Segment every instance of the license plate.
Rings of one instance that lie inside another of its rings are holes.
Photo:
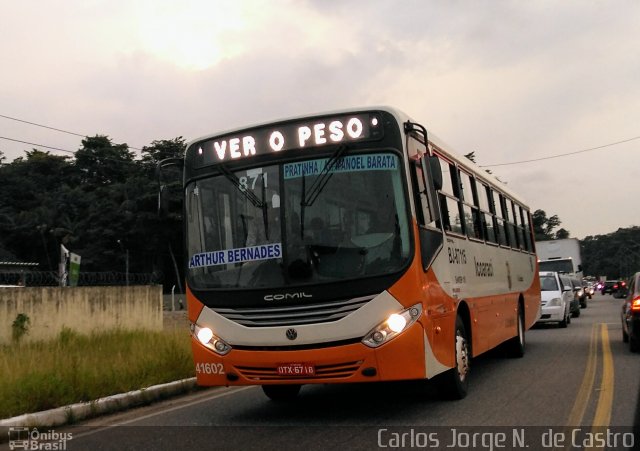
[[[311,376],[315,375],[315,365],[306,363],[287,363],[285,364],[279,364],[277,367],[277,371],[279,376]]]

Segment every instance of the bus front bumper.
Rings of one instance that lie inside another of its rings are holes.
[[[401,334],[377,348],[371,348],[360,342],[342,345],[292,350],[280,350],[232,349],[227,355],[221,356],[202,345],[196,338],[192,336],[192,347],[198,385],[205,386],[255,385],[278,384],[346,383],[421,379],[426,378],[424,330],[420,322],[416,322]]]

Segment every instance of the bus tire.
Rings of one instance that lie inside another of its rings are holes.
[[[457,315],[456,322],[454,342],[455,360],[455,367],[442,374],[441,386],[447,398],[457,400],[462,399],[468,394],[468,377],[470,366],[470,360],[471,356],[469,338],[463,321],[461,317]]]
[[[506,347],[507,355],[512,358],[520,358],[524,356],[525,346],[524,313],[519,303],[517,317],[517,334],[512,338],[506,342]]]
[[[263,385],[262,389],[266,396],[272,400],[277,402],[281,402],[292,401],[296,399],[301,388],[301,385],[297,384],[291,384],[287,385]]]

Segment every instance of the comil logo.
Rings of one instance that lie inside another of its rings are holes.
[[[276,301],[296,299],[311,298],[314,296],[307,294],[304,292],[296,292],[298,293],[275,294],[268,295],[264,296],[264,301]]]
[[[10,450],[51,450],[55,451],[67,449],[67,442],[73,439],[72,433],[60,433],[53,430],[49,430],[41,433],[37,428],[17,427],[10,427],[8,432],[9,438],[9,444]]]

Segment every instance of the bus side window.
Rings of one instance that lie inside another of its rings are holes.
[[[438,195],[440,206],[442,223],[444,230],[459,234],[464,234],[464,227],[462,219],[463,212],[461,207],[459,198],[460,192],[460,188],[458,178],[456,173],[457,169],[454,165],[440,158],[439,159],[442,176],[442,189],[438,191]]]
[[[521,207],[522,221],[527,251],[532,252],[534,251],[533,244],[533,237],[530,225],[530,213],[525,209]]]
[[[488,242],[497,243],[497,239],[493,222],[493,217],[491,213],[489,193],[489,189],[485,184],[478,180],[476,184],[477,190],[478,204],[480,211],[480,217],[482,230],[485,238]]]
[[[508,244],[505,225],[502,216],[501,206],[500,201],[500,197],[499,193],[495,191],[490,188],[488,188],[489,197],[491,202],[490,206],[494,219],[494,227],[496,234],[498,244],[505,246],[509,245]]]
[[[464,211],[463,215],[465,222],[467,236],[473,238],[482,240],[484,236],[482,228],[481,216],[479,210],[475,183],[475,179],[469,174],[461,170],[459,173],[462,192],[463,209]]]
[[[500,199],[503,213],[503,217],[505,221],[505,226],[510,247],[516,248],[518,247],[516,239],[515,222],[515,218],[513,218],[513,212],[512,203],[510,199],[500,194]]]

